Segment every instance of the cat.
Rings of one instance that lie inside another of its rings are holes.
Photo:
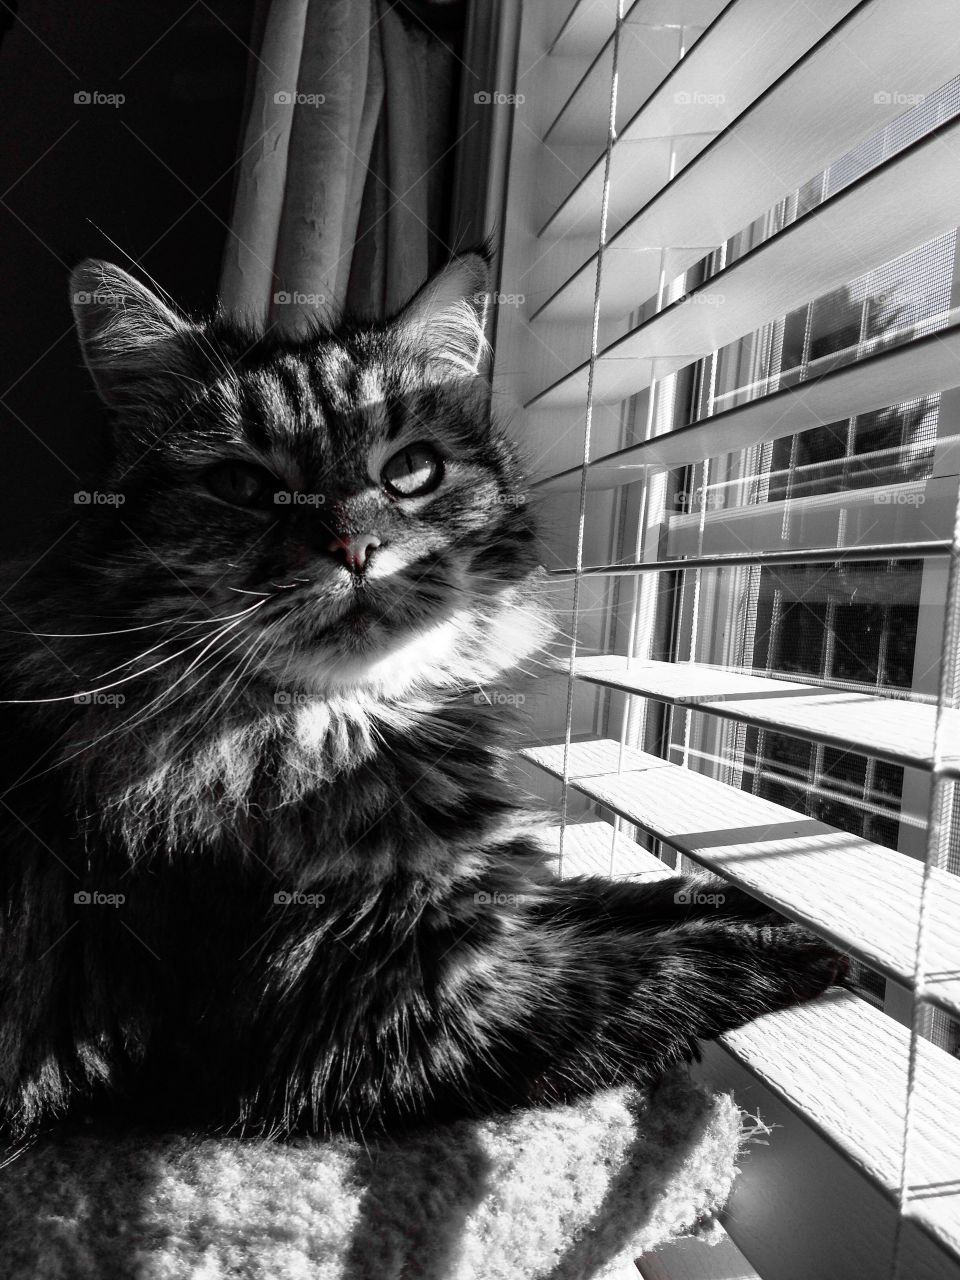
[[[504,707],[477,692],[512,679],[550,639],[535,521],[516,451],[492,415],[484,325],[488,267],[482,252],[459,254],[387,322],[335,321],[295,340],[261,332],[224,316],[191,321],[121,268],[87,259],[70,280],[80,348],[111,422],[111,460],[97,490],[78,494],[74,527],[15,585],[0,649],[0,1120],[9,1138],[103,1103],[243,1133],[362,1133],[576,1097],[619,1082],[650,1083],[708,1039],[757,1016],[816,996],[842,975],[843,961],[830,947],[734,887],[705,878],[671,877],[652,884],[554,876],[541,816],[526,808],[511,775]]]

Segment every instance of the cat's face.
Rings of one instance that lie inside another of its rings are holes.
[[[104,578],[132,603],[141,621],[179,616],[227,618],[233,623],[209,652],[228,671],[243,656],[244,675],[269,673],[291,696],[363,688],[388,696],[428,684],[461,682],[495,660],[504,667],[531,650],[536,629],[517,589],[536,567],[535,541],[521,476],[511,448],[490,420],[482,320],[486,283],[484,262],[471,254],[456,260],[387,325],[341,325],[305,340],[271,340],[218,318],[204,325],[186,322],[126,273],[102,263],[82,263],[72,282],[80,340],[97,388],[114,413],[114,462],[104,489],[122,496],[122,504],[94,504],[88,545],[109,567]]]

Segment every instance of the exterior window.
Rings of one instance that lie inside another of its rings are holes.
[[[960,812],[949,736],[960,693],[940,704],[940,687],[960,689],[960,646],[943,642],[960,624],[946,605],[960,473],[960,389],[950,381],[960,347],[960,283],[951,164],[960,125],[954,12],[936,0],[914,12],[887,0],[821,10],[718,1],[619,5],[573,0],[558,11],[525,5],[519,40],[508,193],[502,217],[501,296],[527,300],[497,309],[495,382],[537,483],[548,584],[560,617],[565,674],[543,679],[528,701],[532,737],[520,753],[525,780],[558,815],[562,873],[642,874],[654,855],[673,868],[717,871],[853,954],[852,992],[748,1026],[704,1051],[705,1076],[775,1122],[768,1155],[750,1162],[731,1203],[728,1231],[765,1280],[808,1274],[932,1274],[919,1243],[923,1230],[956,1261],[954,1202],[931,1188],[958,1185],[936,1136],[960,1125],[955,933],[949,923],[960,911]],[[907,1090],[937,1099],[905,1110]],[[847,1187],[827,1203],[819,1188]]]
[[[930,670],[917,670],[918,628],[939,636],[943,626],[943,596],[923,589],[925,565],[920,559],[783,566],[729,571],[739,588],[712,591],[715,609],[709,620],[691,598],[703,593],[707,571],[680,573],[678,614],[696,619],[671,630],[673,659],[729,663],[732,645],[741,668],[795,682],[817,683],[934,702],[937,687]],[[831,542],[812,531],[856,519],[862,540],[882,542],[893,512],[909,513],[917,538],[924,538],[924,507],[931,496],[920,482],[934,475],[938,438],[954,432],[956,422],[944,419],[940,394],[857,415],[675,473],[673,508],[665,527],[686,532],[688,550],[705,553],[739,539],[744,549],[775,550],[782,531],[802,520],[812,529],[806,543]],[[699,364],[691,383],[692,417],[703,418],[783,387],[800,385],[836,368],[947,325],[957,300],[956,232],[950,232],[820,298]],[[903,767],[763,728],[707,726],[702,716],[674,716],[670,747],[677,751],[678,735],[698,754],[697,767],[724,777],[732,768],[750,792],[876,843],[922,857],[925,803],[905,806]],[[698,270],[704,281],[960,107],[959,82],[952,82],[877,138],[873,138],[706,259]],[[960,1025],[940,1013],[927,1018],[927,1034],[951,1052],[960,1052]],[[863,996],[882,1008],[888,986],[881,976],[855,963],[852,980]],[[957,483],[952,477],[943,499],[953,505]]]

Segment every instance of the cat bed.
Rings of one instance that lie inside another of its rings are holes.
[[[71,1280],[75,1277],[148,1280],[411,1280],[566,1280],[613,1275],[638,1255],[683,1234],[707,1234],[733,1183],[741,1117],[730,1096],[708,1094],[679,1072],[650,1094],[626,1089],[606,1091],[576,1105],[528,1110],[481,1122],[464,1121],[373,1144],[302,1139],[285,1144],[113,1131],[101,1125],[68,1129],[23,1151],[0,1171],[0,1274],[13,1280]]]

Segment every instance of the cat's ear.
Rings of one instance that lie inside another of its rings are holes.
[[[70,291],[72,309],[84,360],[102,399],[111,407],[137,399],[148,385],[163,377],[188,377],[190,338],[196,327],[182,318],[156,295],[123,269],[102,261],[88,259],[80,263],[71,274]]]
[[[480,253],[467,253],[454,259],[423,286],[400,313],[394,324],[401,337],[427,356],[428,366],[443,378],[472,377],[482,373],[489,351],[485,330],[488,303],[489,271],[487,262]]]

